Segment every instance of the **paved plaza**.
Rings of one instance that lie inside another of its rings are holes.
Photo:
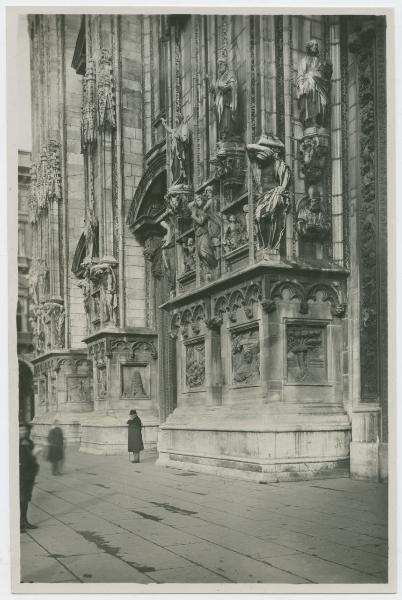
[[[216,583],[385,583],[387,579],[387,489],[385,485],[342,479],[331,479],[291,483],[263,484],[165,468],[155,465],[155,454],[144,453],[141,464],[131,464],[126,456],[96,456],[83,454],[69,448],[63,476],[51,476],[49,465],[43,459],[28,516],[39,527],[21,535],[21,581],[25,582]]]

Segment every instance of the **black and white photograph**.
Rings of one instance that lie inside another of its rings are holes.
[[[7,106],[13,129],[14,213],[15,258],[10,269],[11,327],[17,340],[9,349],[9,369],[15,371],[15,389],[9,400],[11,463],[13,586],[16,593],[101,591],[172,592],[282,592],[395,592],[395,530],[393,470],[395,409],[394,380],[389,379],[394,331],[390,327],[390,232],[388,224],[394,212],[392,118],[389,84],[393,81],[393,11],[388,9],[295,9],[141,8],[31,6],[8,11],[15,25],[7,70],[14,69],[15,103]]]

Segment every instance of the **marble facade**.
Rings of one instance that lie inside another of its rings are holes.
[[[157,447],[159,464],[267,481],[348,475],[386,479],[387,419],[386,356],[386,190],[385,127],[377,132],[371,124],[386,117],[385,74],[385,21],[383,17],[186,15],[34,15],[30,17],[34,141],[31,195],[33,242],[31,285],[35,348],[36,435],[40,437],[55,414],[84,453],[124,453],[126,448],[126,414],[135,407],[144,423],[145,447]]]

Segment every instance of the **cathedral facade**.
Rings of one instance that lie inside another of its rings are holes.
[[[145,447],[157,447],[159,464],[266,481],[349,475],[377,479],[387,478],[387,356],[386,19],[372,16],[232,15],[68,15],[30,15],[33,138],[30,207],[33,242],[30,284],[35,402],[34,435],[40,441],[57,414],[68,438],[87,453],[124,453],[127,445],[126,419],[130,408],[136,408],[143,422]]]

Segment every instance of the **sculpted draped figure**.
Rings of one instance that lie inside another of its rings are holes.
[[[194,225],[196,247],[199,258],[208,278],[210,278],[212,271],[218,266],[218,261],[215,248],[220,244],[221,223],[217,214],[215,213],[213,204],[214,190],[212,186],[208,186],[205,191],[204,195],[196,195],[194,201],[190,203],[191,214]]]
[[[256,144],[247,144],[247,150],[251,163],[255,185],[256,199],[255,218],[260,239],[264,248],[275,251],[279,250],[280,242],[286,226],[286,215],[290,207],[288,190],[291,177],[291,170],[281,157],[284,148],[283,144],[275,135],[262,135]]]
[[[187,184],[191,184],[191,134],[189,126],[183,119],[182,113],[178,112],[176,118],[176,128],[171,128],[167,125],[166,120],[162,118],[161,121],[166,130],[171,136],[171,163],[172,185]]]
[[[236,133],[238,97],[237,82],[235,75],[229,68],[226,56],[222,55],[218,60],[218,77],[214,84],[211,85],[211,91],[214,97],[218,129],[218,138],[221,140],[227,140]]]
[[[321,59],[319,45],[317,39],[312,39],[306,45],[306,55],[300,60],[296,83],[297,91],[298,105],[300,113],[300,117],[305,129],[311,127],[325,128],[328,124],[330,93],[330,82],[332,74],[332,66],[330,62]]]

